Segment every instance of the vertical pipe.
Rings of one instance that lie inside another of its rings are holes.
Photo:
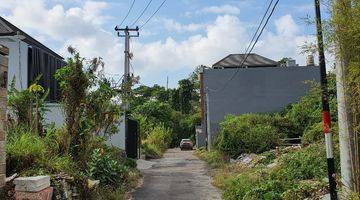
[[[209,152],[211,150],[212,142],[210,127],[210,120],[209,103],[209,95],[207,90],[206,93],[206,120],[207,124],[206,122],[207,136],[207,144]]]
[[[326,71],[325,57],[324,52],[324,43],[322,29],[321,17],[320,4],[320,0],[315,0],[315,12],[316,16],[317,36],[318,43],[319,59],[320,72],[321,78],[322,100],[322,109],[323,127],[323,131],[325,136],[325,140],[327,160],[328,171],[329,187],[331,200],[337,200],[336,181],[335,179],[336,177],[334,161],[333,152],[332,140],[332,136],[330,131],[331,123],[329,103],[328,99],[329,99],[327,84]]]

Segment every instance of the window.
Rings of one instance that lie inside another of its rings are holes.
[[[44,88],[49,89],[49,93],[48,100],[50,102],[58,102],[60,95],[58,84],[54,77],[55,71],[65,65],[63,59],[57,57],[37,47],[33,47],[28,49],[28,85],[32,84],[35,79],[41,74],[41,78],[38,83],[44,87]]]

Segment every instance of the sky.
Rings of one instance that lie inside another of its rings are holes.
[[[244,53],[270,0],[167,0],[156,15],[140,30],[140,36],[131,39],[130,46],[133,57],[131,61],[131,72],[135,75],[140,77],[140,84],[151,85],[155,84],[166,86],[167,76],[169,80],[169,87],[176,87],[179,80],[188,77],[195,67],[201,65],[210,66],[219,60],[232,53]],[[75,47],[84,58],[102,57],[105,63],[105,75],[118,79],[123,74],[124,52],[124,38],[118,37],[114,29],[124,18],[133,0],[109,0],[105,1],[71,0],[0,0],[0,15],[50,48],[64,57],[69,56],[66,50],[69,45]],[[315,42],[315,27],[305,23],[305,16],[314,16],[313,0],[280,0],[274,13],[253,51],[253,52],[277,61],[284,57],[290,57],[295,59],[299,65],[305,65],[306,55],[301,54],[301,46],[307,43]],[[132,9],[122,26],[132,24],[150,0],[136,0]],[[135,25],[142,26],[164,0],[153,0],[148,8],[140,19]]]

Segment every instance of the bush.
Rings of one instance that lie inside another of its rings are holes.
[[[147,137],[142,146],[146,156],[150,157],[151,158],[157,158],[161,157],[170,144],[171,140],[171,130],[163,125],[161,125],[154,127],[147,135]]]
[[[285,137],[284,134],[278,132],[277,128],[271,125],[271,118],[269,115],[251,114],[247,114],[243,115],[237,116],[230,115],[226,117],[224,121],[220,123],[221,131],[218,140],[218,146],[220,150],[227,153],[232,157],[236,157],[243,153],[261,153],[276,147],[281,144],[281,138]]]
[[[44,142],[42,141],[40,137],[31,133],[26,132],[22,132],[17,135],[11,135],[7,138],[6,153],[7,171],[7,175],[11,175],[13,173],[18,173],[40,164],[41,161],[45,159],[46,149]]]
[[[225,189],[223,193],[222,198],[226,200],[240,200],[244,199],[245,200],[245,195],[253,188],[255,184],[257,184],[262,180],[261,175],[260,173],[254,170],[253,170],[246,172],[225,180]],[[246,200],[250,200],[252,199],[256,200],[253,198],[246,198]]]
[[[213,168],[217,168],[222,166],[226,163],[225,162],[223,158],[223,155],[218,151],[208,151],[204,148],[199,148],[201,149],[196,150],[196,155],[201,159],[205,161],[209,166]]]
[[[126,166],[120,164],[117,160],[110,156],[110,154],[106,152],[102,149],[95,149],[92,154],[90,159],[87,164],[88,167],[87,172],[89,176],[95,180],[100,180],[100,184],[101,184],[105,186],[115,187],[113,188],[119,187],[121,183],[125,182],[126,178],[126,175],[129,170]]]
[[[320,180],[327,177],[327,170],[326,155],[325,144],[321,143],[310,144],[309,146],[298,151],[288,153],[281,157],[280,161],[281,165],[281,169],[276,172],[276,176],[283,179],[290,180],[297,180],[316,179]],[[339,147],[337,143],[335,143],[334,148],[335,166],[338,173],[340,168],[339,163]]]
[[[162,153],[160,149],[153,144],[150,144],[146,142],[142,145],[142,149],[145,155],[145,158],[149,158],[153,159],[160,158],[162,157]]]
[[[306,129],[305,130],[302,138],[301,141],[303,145],[307,145],[320,141],[324,138],[323,127],[322,122],[318,122],[320,123],[316,123]]]
[[[286,191],[282,194],[282,198],[285,200],[296,200],[311,199],[315,199],[317,198],[315,197],[322,196],[322,192],[327,189],[328,185],[327,183],[323,181],[305,180],[306,181],[301,181],[296,184],[290,189]]]
[[[70,136],[67,132],[65,128],[60,128],[60,129],[53,126],[46,128],[46,132],[45,135],[43,139],[45,143],[49,153],[52,154],[56,155],[57,154],[66,154],[69,152],[70,148]]]
[[[301,140],[302,144],[306,146],[307,145],[324,141],[323,124],[322,122],[318,122],[320,123],[316,123],[311,126],[308,127],[304,132],[303,136]],[[338,141],[338,125],[337,123],[333,123],[333,126],[331,127],[331,131],[333,138],[334,142],[337,143]]]

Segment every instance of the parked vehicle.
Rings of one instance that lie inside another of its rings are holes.
[[[193,148],[193,142],[189,139],[182,139],[180,143],[180,149],[183,150],[187,150],[185,149],[189,150],[192,150]]]

